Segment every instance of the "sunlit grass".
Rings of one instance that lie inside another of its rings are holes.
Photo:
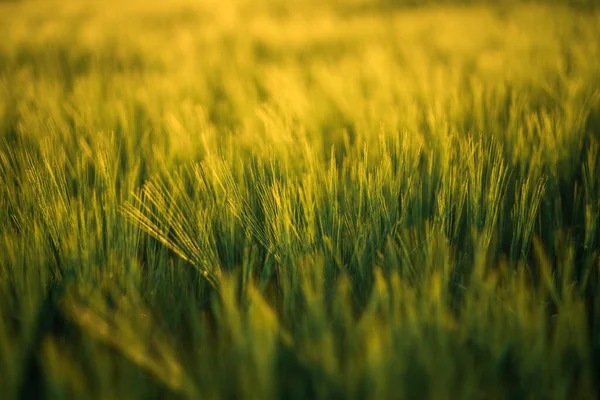
[[[538,4],[432,1],[197,1],[93,2],[65,1],[0,1],[0,212],[0,389],[3,398],[565,398],[596,398],[600,362],[600,63],[600,17],[591,1]]]

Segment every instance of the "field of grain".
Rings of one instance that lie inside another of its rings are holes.
[[[176,399],[538,399],[593,399],[600,394],[600,148],[600,11],[591,0],[527,2],[368,0],[104,0],[5,0],[0,2],[0,389],[2,399]]]

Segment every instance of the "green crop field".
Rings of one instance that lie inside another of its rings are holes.
[[[595,1],[319,0],[1,0],[0,5],[0,398],[11,399],[593,399],[600,395],[600,10]]]

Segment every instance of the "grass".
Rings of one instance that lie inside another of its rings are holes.
[[[0,2],[0,220],[0,390],[5,398],[466,398],[597,398],[600,369],[600,69],[600,16],[591,2],[504,3],[497,5],[359,0],[316,2],[183,0],[131,2],[35,1]]]

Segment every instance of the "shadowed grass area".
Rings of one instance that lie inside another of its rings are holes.
[[[359,0],[316,2],[311,0],[94,2],[56,1],[0,1],[0,143],[0,390],[4,398],[383,398],[596,398],[600,365],[600,66],[600,17],[592,2],[437,2]]]

